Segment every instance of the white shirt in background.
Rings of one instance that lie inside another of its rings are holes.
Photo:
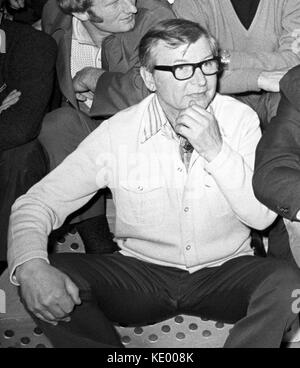
[[[83,26],[82,22],[75,17],[73,17],[72,26],[73,30],[72,31],[71,58],[71,74],[72,78],[81,70],[86,67],[102,68],[101,51],[101,46],[100,48],[94,43],[85,27]],[[88,99],[85,103],[88,107],[90,109],[93,101]]]

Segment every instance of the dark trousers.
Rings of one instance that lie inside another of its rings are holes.
[[[47,172],[47,166],[44,152],[40,144],[37,140],[33,140],[33,141],[18,147],[7,150],[0,153],[0,238],[0,260],[5,261],[6,259],[7,247],[7,235],[10,212],[11,212],[11,207],[17,198],[27,192],[31,187],[45,176]]]
[[[284,333],[297,316],[292,310],[292,291],[300,288],[300,274],[298,269],[290,266],[286,262],[251,256],[246,256],[233,259],[218,267],[206,268],[192,274],[179,269],[155,265],[116,253],[105,255],[58,254],[51,257],[51,264],[70,276],[80,289],[82,305],[76,307],[71,316],[71,323],[61,322],[56,326],[39,321],[40,325],[55,347],[93,347],[98,348],[109,347],[114,348],[123,346],[111,322],[129,325],[140,325],[157,322],[181,314],[187,314],[235,324],[226,342],[225,347],[247,348],[258,347],[279,347]]]

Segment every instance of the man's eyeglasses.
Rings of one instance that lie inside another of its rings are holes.
[[[155,71],[156,70],[173,72],[172,73],[175,79],[183,81],[192,78],[197,68],[200,68],[202,72],[205,76],[209,76],[214,75],[218,73],[222,70],[221,65],[221,60],[219,57],[215,57],[198,63],[179,64],[171,66],[163,65],[158,65],[154,66]]]

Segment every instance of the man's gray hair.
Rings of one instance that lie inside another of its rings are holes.
[[[198,23],[183,19],[172,19],[170,20],[165,20],[160,22],[148,31],[141,40],[139,48],[139,55],[141,66],[145,67],[148,71],[152,72],[155,65],[154,55],[152,55],[152,51],[157,44],[161,41],[163,41],[172,48],[176,48],[182,45],[189,45],[197,42],[200,38],[205,37],[210,44],[213,56],[218,56],[218,44],[215,38],[205,29]]]

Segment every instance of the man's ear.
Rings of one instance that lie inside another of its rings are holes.
[[[88,12],[73,12],[72,15],[82,22],[87,21],[89,20],[89,16]]]
[[[140,74],[144,82],[147,87],[151,92],[155,92],[156,90],[156,85],[153,76],[153,74],[144,67],[141,67],[140,70]]]

